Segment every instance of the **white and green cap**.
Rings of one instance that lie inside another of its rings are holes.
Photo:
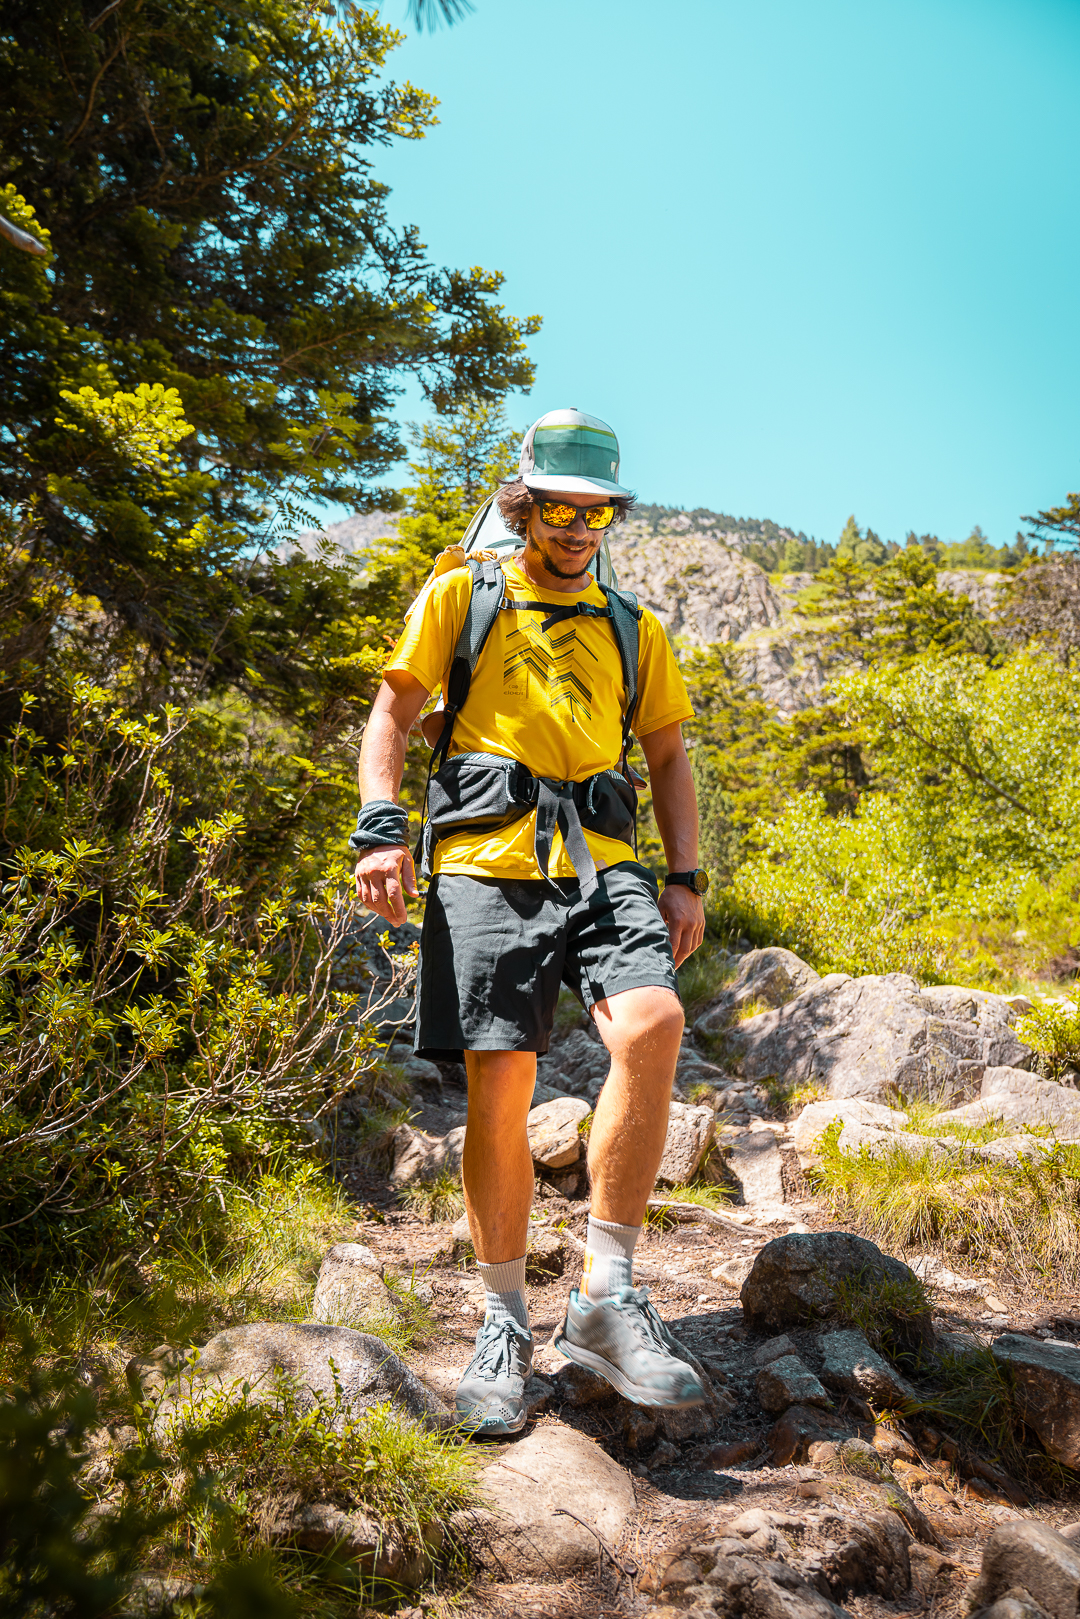
[[[628,496],[632,493],[618,483],[620,452],[615,432],[603,421],[572,408],[547,412],[529,428],[523,440],[520,459],[520,477],[529,488],[538,491],[564,491],[568,493]]]

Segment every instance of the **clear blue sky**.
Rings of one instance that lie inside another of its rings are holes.
[[[835,540],[849,512],[889,539],[913,529],[959,540],[978,522],[996,545],[1011,540],[1022,516],[1080,487],[1080,138],[1080,4],[1048,0],[739,0],[684,0],[664,6],[637,0],[476,0],[476,12],[452,28],[409,38],[387,67],[439,96],[441,124],[425,139],[376,154],[376,174],[392,185],[391,219],[416,223],[435,263],[502,269],[508,310],[544,315],[544,331],[529,345],[538,370],[531,396],[511,395],[510,418],[521,425],[547,409],[571,403],[608,419],[623,444],[623,478],[646,500],[768,518]],[[405,0],[388,0],[382,16],[403,25]]]

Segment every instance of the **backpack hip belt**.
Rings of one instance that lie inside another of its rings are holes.
[[[424,875],[430,877],[436,841],[458,830],[496,830],[536,810],[535,854],[542,876],[550,885],[549,864],[555,830],[561,831],[566,852],[580,883],[582,898],[589,898],[597,886],[596,866],[584,835],[584,828],[631,843],[636,852],[636,792],[627,772],[626,761],[637,698],[638,625],[640,613],[635,596],[601,585],[607,605],[507,600],[505,578],[497,561],[469,561],[473,590],[446,684],[443,730],[431,753],[416,855]],[[623,669],[626,703],[623,715],[620,769],[607,769],[578,782],[535,776],[522,761],[478,752],[447,756],[455,719],[468,696],[473,670],[501,609],[544,612],[543,631],[571,616],[610,617]]]

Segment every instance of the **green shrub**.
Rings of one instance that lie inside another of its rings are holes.
[[[1038,1054],[1040,1071],[1046,1079],[1058,1080],[1067,1070],[1080,1070],[1080,1012],[1054,1001],[1044,1000],[1035,1002],[1032,1012],[1020,1018],[1015,1025],[1018,1037]]]
[[[310,1155],[324,1118],[372,1065],[376,1041],[359,996],[332,989],[333,963],[354,915],[340,866],[308,895],[281,881],[252,892],[242,878],[247,828],[239,809],[192,820],[172,771],[181,764],[186,721],[169,708],[157,723],[127,716],[100,687],[78,679],[70,688],[71,721],[62,753],[49,748],[23,715],[0,762],[0,840],[18,826],[23,841],[10,848],[0,931],[0,1015],[5,1050],[0,1082],[6,1172],[0,1192],[0,1242],[19,1263],[61,1252],[66,1263],[116,1242],[143,1246],[222,1203],[225,1187],[291,1144]]]
[[[151,1445],[115,1454],[109,1466],[108,1501],[96,1500],[86,1474],[88,1447],[101,1413],[93,1392],[55,1373],[47,1376],[27,1360],[22,1381],[8,1388],[0,1402],[0,1604],[10,1619],[38,1619],[46,1613],[61,1619],[87,1619],[116,1613],[132,1587],[135,1571],[149,1563],[160,1566],[161,1548],[178,1538],[178,1511],[170,1492],[159,1486],[165,1461]],[[261,1619],[296,1619],[297,1605],[262,1557],[247,1555],[221,1527],[219,1514],[216,1533],[206,1537],[207,1562],[196,1573],[203,1592],[197,1603],[200,1616],[229,1619],[258,1614]],[[202,1520],[216,1522],[205,1509],[215,1481],[199,1468],[198,1446],[187,1444],[180,1449],[190,1496],[203,1502]]]
[[[478,1455],[454,1436],[433,1434],[388,1405],[353,1412],[331,1361],[335,1396],[300,1388],[282,1373],[271,1391],[261,1390],[257,1400],[247,1386],[201,1391],[166,1419],[158,1418],[159,1467],[142,1477],[143,1506],[152,1511],[180,1505],[188,1554],[213,1557],[215,1528],[206,1516],[200,1532],[196,1496],[206,1494],[208,1477],[219,1508],[230,1518],[234,1544],[249,1556],[267,1545],[275,1506],[283,1500],[315,1500],[371,1514],[386,1528],[387,1535],[420,1550],[430,1527],[475,1502]]]

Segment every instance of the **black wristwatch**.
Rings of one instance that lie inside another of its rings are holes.
[[[665,886],[676,885],[686,886],[699,896],[703,896],[708,892],[710,884],[708,873],[704,868],[696,868],[688,871],[672,873],[667,873],[665,877]]]

